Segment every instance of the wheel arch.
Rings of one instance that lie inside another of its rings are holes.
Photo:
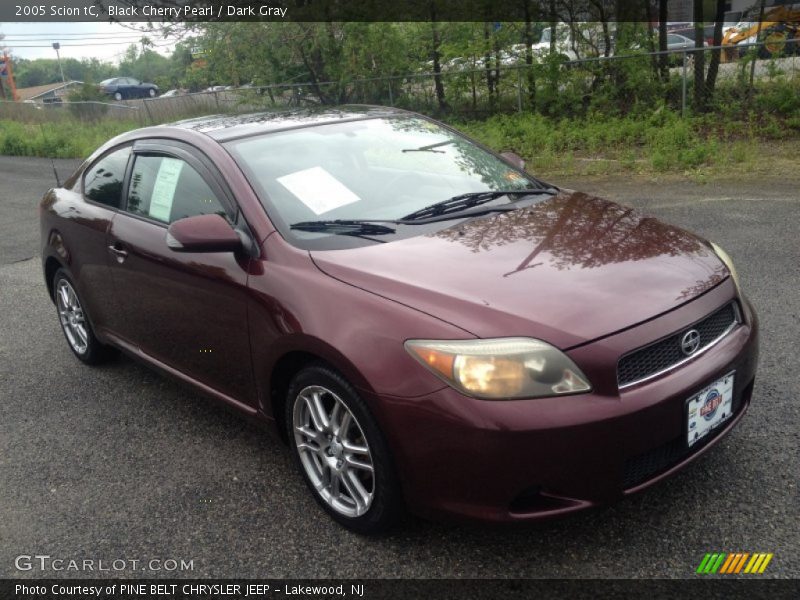
[[[53,284],[55,275],[58,270],[65,267],[58,259],[53,256],[48,256],[43,265],[45,281],[50,299],[54,302],[54,288]]]
[[[338,372],[357,390],[364,390],[370,394],[374,392],[359,370],[343,355],[334,348],[323,342],[309,339],[303,343],[284,348],[277,354],[268,373],[267,395],[263,408],[270,412],[269,416],[274,420],[281,438],[286,442],[285,419],[285,404],[289,386],[294,376],[304,368],[313,364],[321,364]],[[370,406],[374,417],[380,422],[380,415]],[[362,399],[368,403],[367,397]]]

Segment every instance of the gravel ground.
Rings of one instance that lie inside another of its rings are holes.
[[[305,489],[281,443],[236,416],[197,398],[194,393],[125,358],[95,370],[82,365],[68,352],[40,273],[36,202],[53,181],[49,160],[0,158],[0,426],[0,577],[42,577],[41,571],[17,572],[13,560],[19,554],[45,554],[60,558],[193,560],[194,570],[180,575],[205,577],[690,577],[705,552],[722,551],[775,552],[766,576],[799,576],[798,496],[800,405],[797,401],[800,298],[798,284],[800,203],[797,182],[698,185],[675,179],[632,179],[565,181],[559,183],[616,199],[718,241],[736,260],[742,280],[762,319],[762,358],[751,409],[739,427],[704,458],[668,481],[611,507],[535,527],[501,528],[430,523],[410,517],[394,534],[369,540],[345,531],[323,515]],[[63,179],[77,161],[56,161]],[[164,572],[124,572],[120,575],[160,576]]]

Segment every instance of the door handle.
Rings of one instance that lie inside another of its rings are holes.
[[[119,247],[116,244],[108,246],[108,250],[113,254],[114,254],[116,258],[118,263],[122,263],[128,257],[128,252],[123,249]]]

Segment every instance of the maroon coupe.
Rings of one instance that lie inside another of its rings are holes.
[[[741,419],[751,399],[757,360],[757,319],[741,291],[732,262],[721,248],[688,232],[609,201],[549,185],[525,172],[516,155],[497,155],[446,126],[418,114],[377,107],[348,107],[334,110],[209,117],[129,132],[102,145],[60,188],[49,191],[40,205],[44,276],[71,351],[86,364],[98,363],[117,348],[274,428],[285,438],[314,497],[333,518],[355,531],[374,532],[389,526],[404,504],[417,514],[521,522],[558,515],[611,501],[644,488],[678,470],[711,447]]]

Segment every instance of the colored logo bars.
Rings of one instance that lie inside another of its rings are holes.
[[[759,574],[764,573],[769,563],[773,557],[773,553],[706,553],[696,571],[697,574]]]

